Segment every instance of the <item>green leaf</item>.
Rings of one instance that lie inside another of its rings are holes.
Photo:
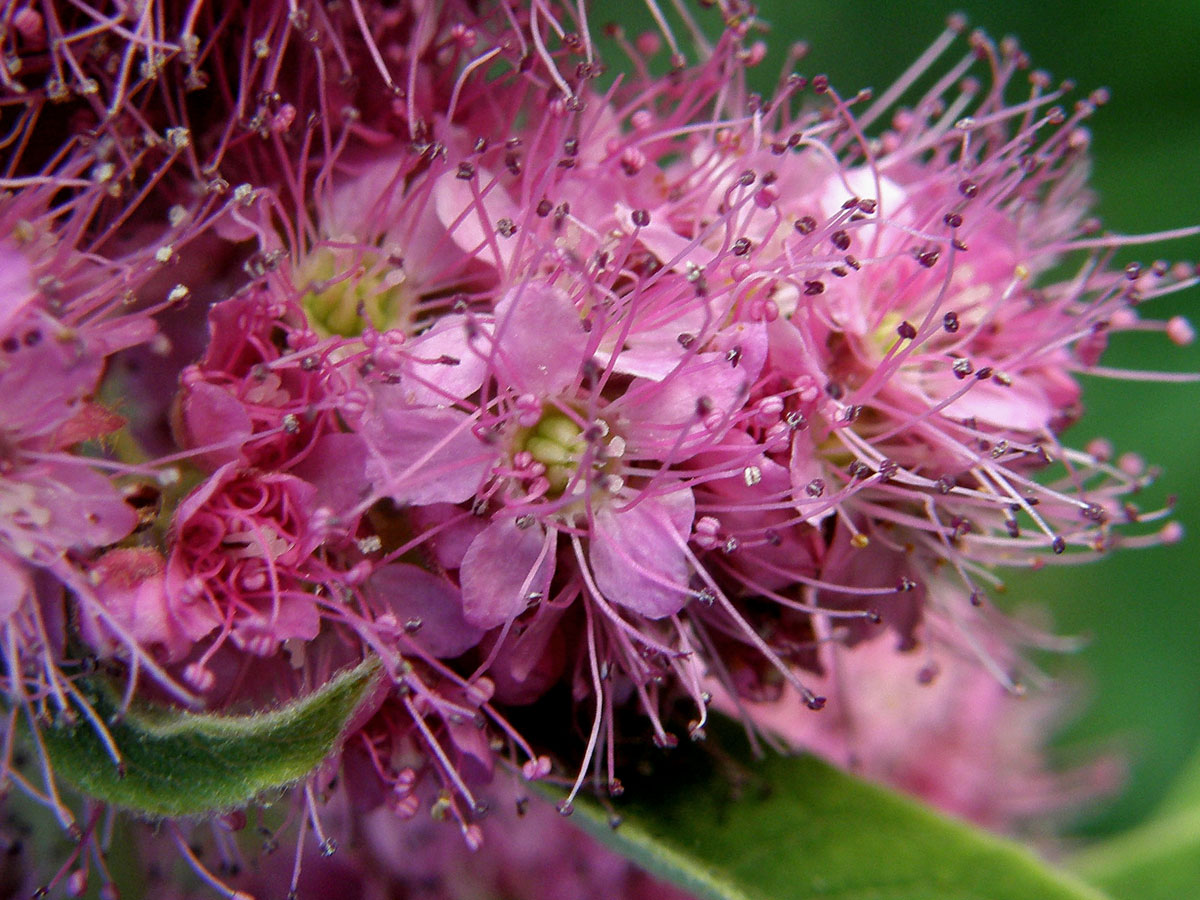
[[[1094,846],[1073,858],[1072,868],[1085,879],[1107,890],[1115,900],[1185,900],[1196,896],[1200,880],[1200,807],[1157,818],[1145,825]]]
[[[1072,867],[1083,877],[1109,891],[1116,900],[1179,900],[1196,896],[1200,880],[1200,755],[1185,768],[1168,794],[1157,815],[1144,825],[1094,846],[1075,856]]]
[[[1159,815],[1190,810],[1200,810],[1200,754],[1196,754],[1183,768],[1171,786],[1158,810]]]
[[[193,816],[231,809],[247,804],[262,792],[294,783],[316,768],[336,747],[348,722],[361,706],[379,677],[380,664],[372,659],[337,676],[318,691],[276,709],[250,715],[232,716],[192,713],[160,706],[136,705],[118,718],[118,701],[110,684],[98,678],[77,683],[108,731],[123,763],[119,768],[91,720],[77,705],[71,724],[56,724],[40,729],[55,774],[89,796],[152,817]]]
[[[944,817],[908,799],[843,773],[814,758],[771,755],[760,761],[727,760],[723,766],[701,765],[686,774],[693,751],[680,747],[669,760],[668,774],[629,787],[618,811],[624,822],[615,830],[609,824],[611,814],[590,801],[578,803],[573,822],[649,870],[708,900],[1087,900],[1104,900],[1101,894],[1070,876],[1053,870],[1026,849]]]

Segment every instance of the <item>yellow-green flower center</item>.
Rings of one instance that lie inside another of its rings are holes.
[[[305,262],[297,280],[309,288],[301,300],[310,325],[322,336],[340,335],[346,337],[358,337],[368,324],[380,331],[396,328],[407,329],[412,323],[417,297],[408,285],[402,267],[390,265],[386,259],[375,254],[321,247],[314,251]]]
[[[518,442],[518,448],[530,453],[534,460],[546,466],[545,476],[550,484],[552,493],[561,494],[574,475],[587,445],[582,429],[574,420],[556,410],[544,413],[540,420]]]

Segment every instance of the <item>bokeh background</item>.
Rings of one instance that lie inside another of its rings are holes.
[[[758,70],[768,91],[785,47],[793,40],[809,41],[812,50],[797,68],[805,75],[825,73],[844,97],[867,85],[881,92],[940,32],[950,12],[961,12],[995,38],[1015,35],[1038,68],[1078,83],[1078,97],[1101,85],[1112,89],[1112,101],[1091,120],[1097,212],[1112,232],[1139,233],[1200,223],[1200,4],[1195,0],[1147,0],[1138,4],[1089,0],[1012,0],[951,4],[941,0],[807,2],[760,0],[761,17],[771,23],[772,57]],[[1065,745],[1120,747],[1132,763],[1128,789],[1081,822],[1079,829],[1094,836],[1131,826],[1149,814],[1197,748],[1200,735],[1200,384],[1136,384],[1091,378],[1086,385],[1087,415],[1067,438],[1078,447],[1097,434],[1111,438],[1118,452],[1135,449],[1164,470],[1156,495],[1178,494],[1178,516],[1189,532],[1182,544],[1122,554],[1085,566],[1057,567],[1008,579],[1011,602],[1040,601],[1050,609],[1058,631],[1088,635],[1088,647],[1064,665],[1087,672],[1089,701],[1062,736]],[[1116,341],[1105,362],[1139,368],[1200,372],[1200,343],[1179,349],[1160,335],[1135,335]],[[1200,237],[1142,248],[1125,259],[1200,259]],[[1200,288],[1150,305],[1146,316],[1188,315],[1200,321]],[[956,60],[962,44],[944,58]]]

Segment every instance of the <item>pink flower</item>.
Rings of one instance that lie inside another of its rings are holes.
[[[171,605],[164,580],[165,562],[157,551],[146,548],[121,548],[110,551],[100,558],[90,572],[96,587],[96,599],[122,628],[142,646],[148,648],[160,647],[167,660],[177,660],[190,653],[195,640],[192,635],[205,628],[202,609],[188,605]],[[84,638],[93,648],[119,652],[120,647],[98,619],[86,611],[81,623]]]
[[[454,823],[468,847],[485,838],[488,783],[501,772],[535,780],[552,772],[547,752],[509,719],[546,723],[571,787],[562,812],[588,780],[616,794],[630,706],[659,747],[703,735],[713,692],[735,705],[781,698],[779,730],[842,758],[872,721],[860,755],[875,771],[985,820],[1006,824],[1019,812],[970,771],[972,790],[950,797],[925,782],[930,749],[889,718],[890,648],[973,657],[987,674],[944,678],[949,698],[902,695],[938,734],[957,734],[966,708],[987,728],[1017,720],[1029,739],[1004,747],[990,733],[962,748],[1005,774],[1009,795],[1046,784],[1034,728],[996,699],[1020,653],[981,589],[1000,565],[1031,566],[1175,537],[1146,528],[1168,514],[1131,505],[1147,474],[1059,441],[1081,412],[1077,375],[1097,372],[1109,333],[1138,328],[1189,341],[1187,322],[1143,323],[1139,303],[1196,280],[1186,271],[1109,266],[1123,239],[1101,235],[1087,216],[1083,120],[1104,97],[1095,94],[1068,115],[1039,76],[1027,101],[1005,103],[1017,51],[972,35],[968,57],[910,111],[890,100],[936,63],[932,52],[882,101],[844,100],[822,79],[787,78],[769,100],[747,93],[744,71],[761,58],[747,19],[731,17],[716,44],[660,79],[631,51],[631,72],[600,90],[598,53],[573,5],[198,3],[166,6],[131,29],[65,9],[60,23],[14,13],[15,41],[37,58],[3,89],[23,117],[5,167],[0,289],[0,616],[31,676],[12,690],[27,709],[58,691],[73,629],[116,672],[162,696],[240,710],[319,685],[348,664],[374,657],[387,676],[331,759],[296,790],[297,820],[325,853],[362,818],[379,827],[368,856],[389,891],[406,882],[420,811]],[[603,859],[581,879],[550,860],[545,875],[579,893],[635,884],[625,867]],[[529,888],[500,855],[490,860],[488,890]],[[164,515],[133,510],[149,479],[163,489]],[[218,887],[172,822],[172,846]],[[95,397],[126,397],[132,428]],[[963,78],[976,60],[994,76],[986,90]],[[589,854],[547,826],[546,843]],[[335,798],[327,833],[317,798]],[[1074,274],[1058,282],[1061,263],[1082,257]],[[73,814],[47,791],[64,825]]]
[[[281,642],[293,638],[312,641],[319,629],[320,620],[314,597],[303,588],[314,562],[311,556],[324,537],[314,525],[313,488],[299,479],[285,474],[240,471],[231,462],[222,467],[180,504],[173,525],[175,539],[167,565],[164,584],[172,614],[193,642],[219,628],[241,648],[258,656],[274,653]]]
[[[1124,774],[1119,759],[1104,755],[1066,770],[1055,766],[1044,746],[1074,698],[1064,686],[1016,697],[964,649],[899,653],[885,641],[872,641],[846,651],[830,647],[825,657],[828,671],[818,684],[831,698],[822,716],[801,715],[799,699],[790,690],[775,702],[743,704],[739,709],[757,726],[784,739],[789,746],[818,754],[829,761],[912,794],[945,811],[1001,832],[1045,824],[1050,816],[1061,817],[1117,788]],[[736,708],[727,694],[714,701],[733,712]]]
[[[202,460],[213,468],[232,461],[269,468],[295,465],[309,453],[315,441],[328,429],[331,413],[326,402],[328,372],[322,368],[320,355],[304,355],[305,348],[315,340],[294,308],[264,289],[252,289],[213,306],[209,312],[209,339],[205,357],[182,372],[182,390],[177,400],[177,429],[182,445],[203,451]],[[287,334],[287,354],[274,342],[280,332]]]
[[[71,326],[48,312],[46,298],[34,284],[34,269],[28,257],[10,242],[0,243],[0,268],[5,272],[0,285],[0,564],[6,575],[0,594],[0,622],[9,620],[32,591],[32,574],[38,568],[61,569],[63,555],[69,551],[85,552],[120,540],[133,529],[137,517],[108,478],[92,469],[86,460],[61,452],[82,440],[100,437],[120,426],[121,420],[92,402],[107,356],[152,334],[152,324],[146,319],[82,322]]]

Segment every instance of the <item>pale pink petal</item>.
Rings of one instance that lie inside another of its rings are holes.
[[[499,362],[510,370],[512,383],[521,391],[539,396],[552,395],[564,390],[577,376],[586,352],[588,338],[575,305],[563,291],[542,282],[526,282],[508,291],[496,304],[495,333]]]
[[[477,317],[453,314],[440,319],[426,331],[404,345],[405,359],[400,372],[405,403],[418,406],[444,406],[469,397],[479,389],[488,371],[488,361],[483,354],[489,345],[487,341],[478,341],[478,346],[473,347],[469,337],[473,332],[490,332],[489,323],[480,323]]]
[[[448,171],[439,178],[433,188],[435,207],[439,219],[458,247],[485,263],[505,269],[511,265],[514,241],[499,234],[496,225],[504,217],[516,222],[523,218],[520,210],[514,203],[493,173],[481,168],[472,179],[461,179],[455,170]]]
[[[681,490],[668,495],[649,498],[622,512],[607,504],[596,511],[589,550],[589,561],[598,587],[607,599],[650,618],[661,618],[679,611],[689,597],[688,583],[690,571],[683,547],[690,532],[695,510],[691,490]]]
[[[495,457],[495,453],[472,434],[470,416],[455,409],[406,408],[393,393],[401,388],[384,385],[378,394],[376,407],[363,417],[359,430],[370,455],[366,465],[366,473],[377,494],[389,496],[398,502],[419,505],[442,502],[457,503],[470,499],[481,484]]]

